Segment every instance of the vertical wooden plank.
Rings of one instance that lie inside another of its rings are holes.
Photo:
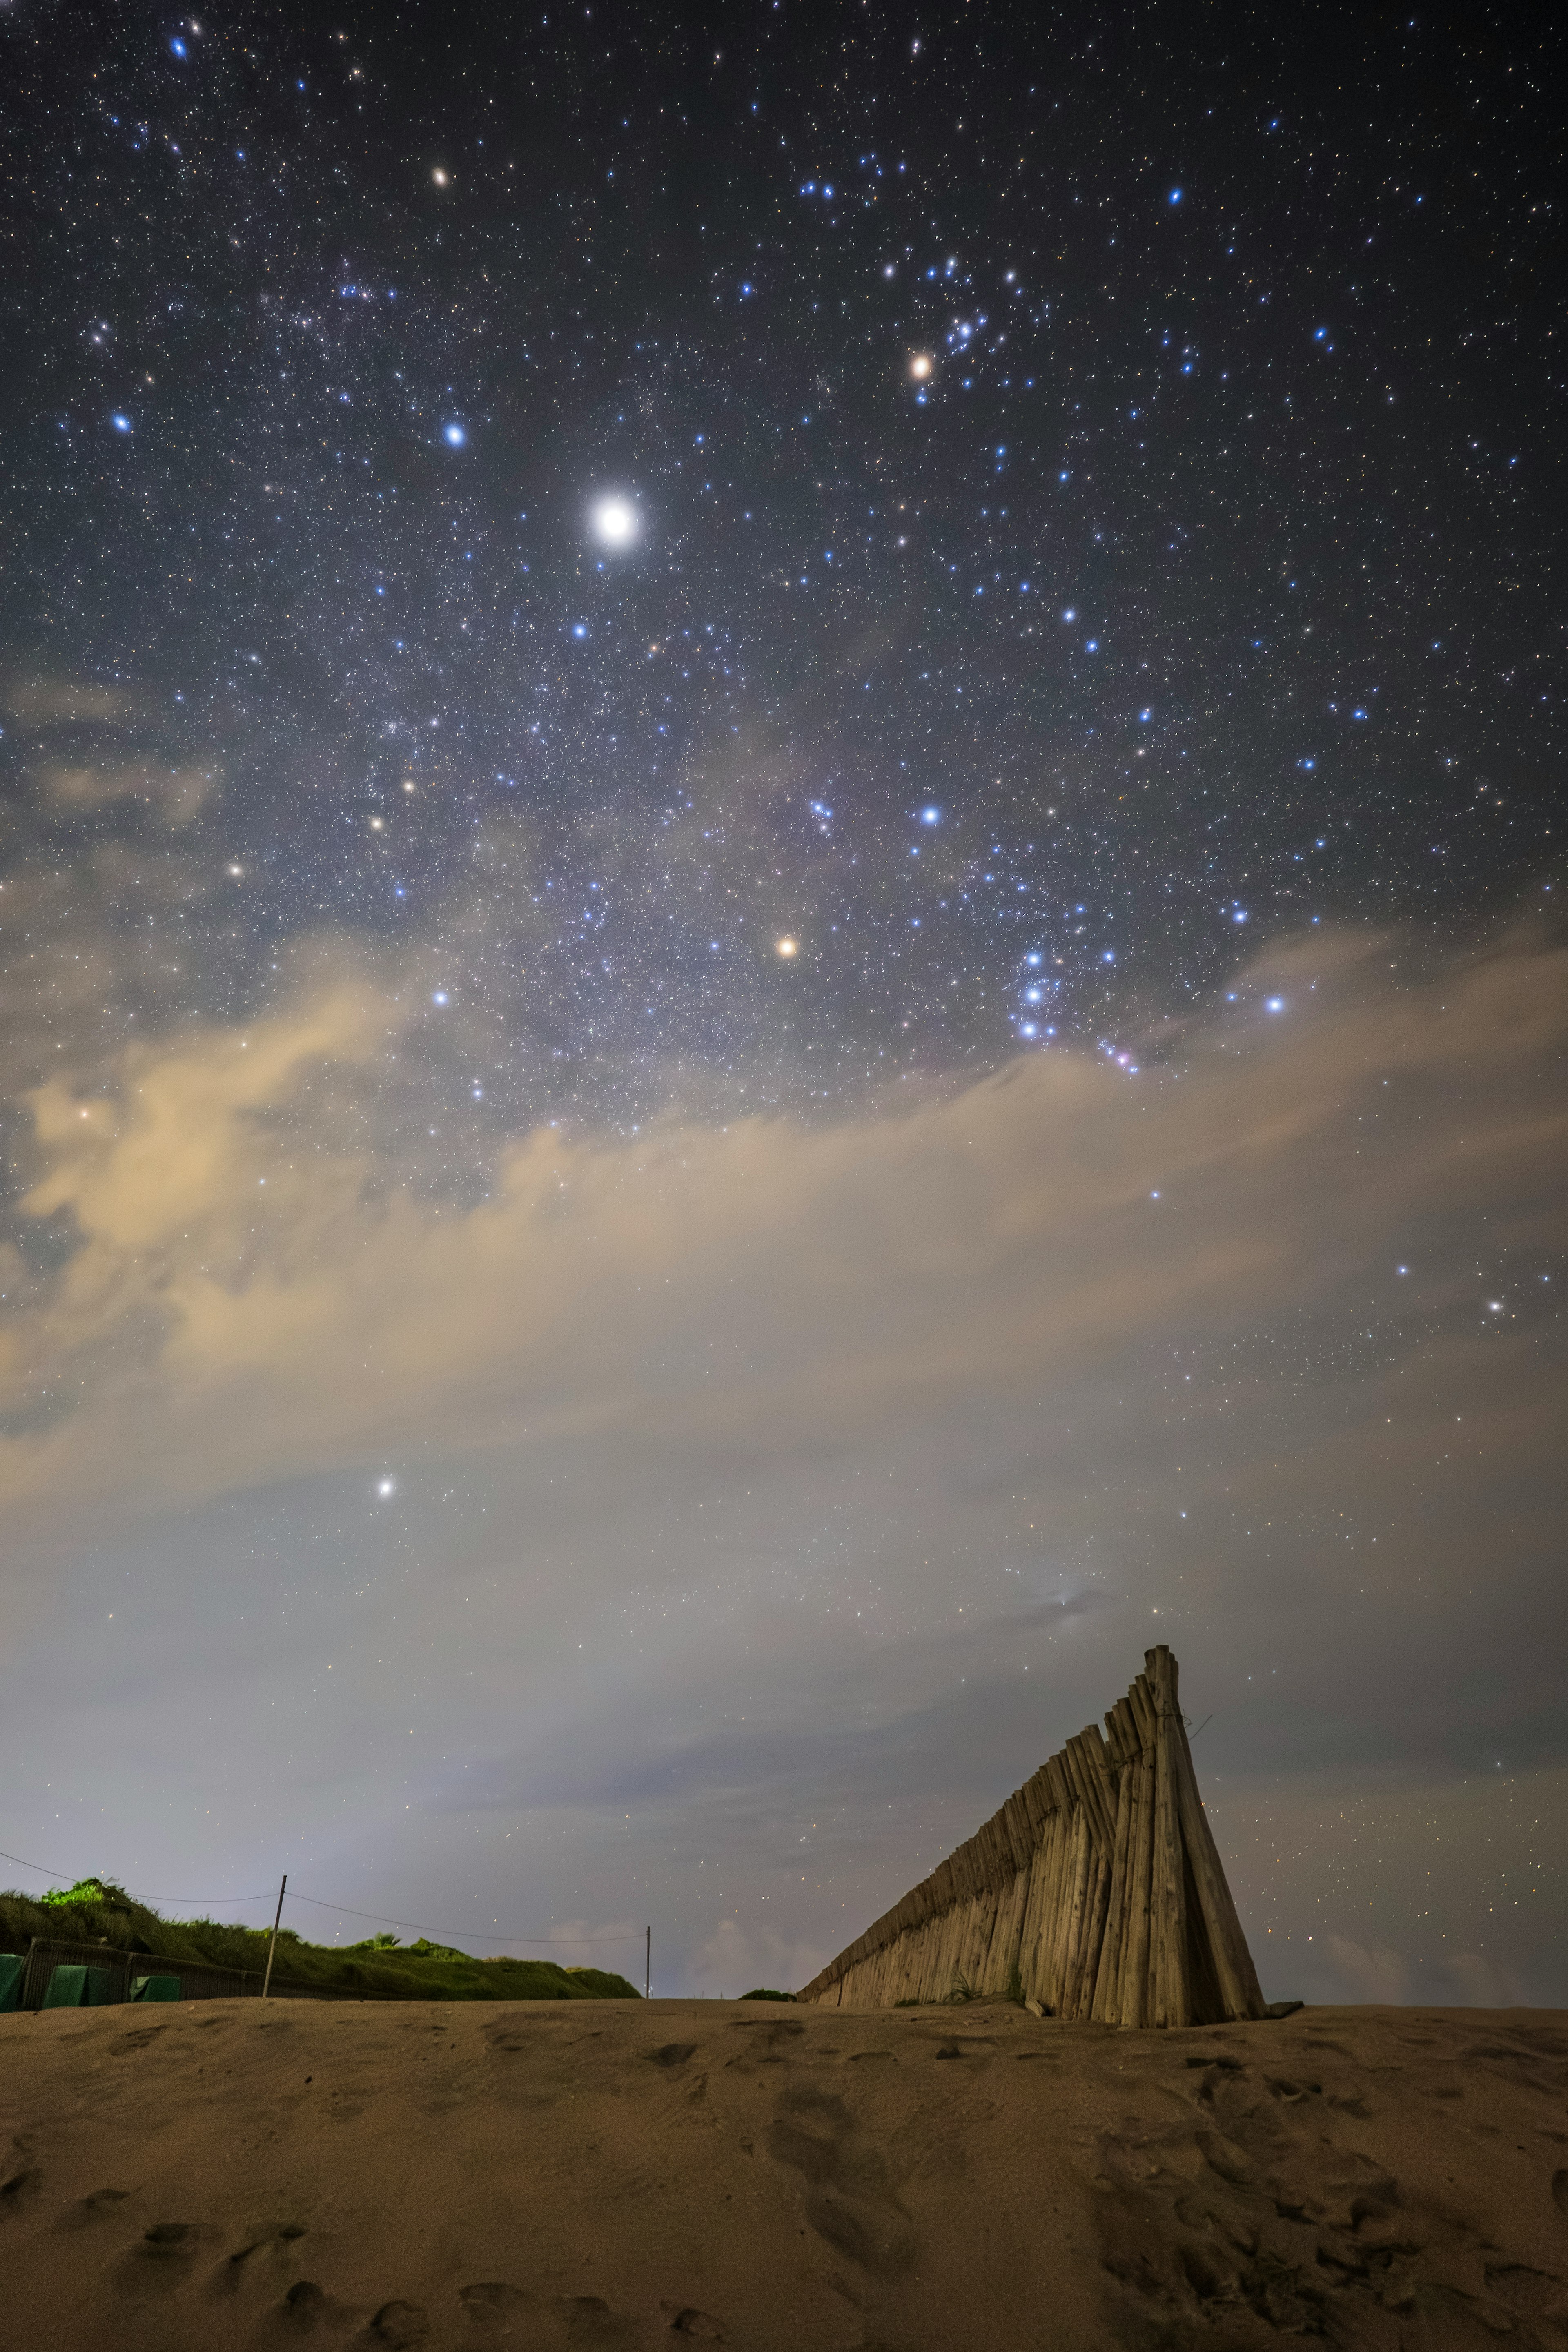
[[[1152,1752],[1156,1719],[1153,1695],[1146,1674],[1140,1674],[1128,1687],[1127,1699],[1136,1722],[1141,1748]]]
[[[1072,1961],[1082,1930],[1088,1887],[1091,1849],[1090,1834],[1084,1810],[1081,1804],[1073,1810],[1071,1844],[1063,1874],[1056,1943],[1052,1959],[1051,2007],[1057,2014],[1066,2015]]]
[[[1104,1744],[1097,1726],[1092,1724],[1077,1736],[1072,1744],[1092,1812],[1092,1824],[1099,1848],[1109,1859],[1114,1838],[1114,1797],[1108,1781]]]
[[[1130,1824],[1131,1862],[1119,2007],[1122,2024],[1139,2028],[1148,2021],[1147,1990],[1153,1829],[1153,1750],[1141,1750],[1129,1769],[1134,1776],[1133,1791],[1134,1812]]]
[[[1180,1822],[1179,1770],[1176,1741],[1177,1706],[1175,1664],[1167,1646],[1160,1644],[1148,1654],[1146,1663],[1154,1691],[1156,1716],[1154,1864],[1152,1895],[1153,2022],[1157,2026],[1186,2026],[1192,2020],[1186,1942],[1186,1886]]]
[[[1009,1798],[998,1817],[1002,1832],[1011,1877],[1016,1878],[1019,1873],[1027,1867],[1032,1854],[1034,1841],[1021,1791]]]
[[[1261,2018],[1264,2005],[1253,1960],[1239,1919],[1210,1825],[1198,1791],[1185,1728],[1178,1716],[1176,1724],[1181,1824],[1209,1953],[1227,2017]]]
[[[995,1889],[989,1888],[975,1899],[968,1921],[959,1969],[966,1982],[974,1990],[983,1990],[986,1963],[994,1929],[998,1897]]]
[[[1102,1848],[1093,1865],[1092,1887],[1085,1915],[1084,1931],[1075,1973],[1071,2014],[1085,2021],[1091,2016],[1108,1911],[1112,1860],[1110,1853]]]
[[[972,1971],[967,1971],[970,1984],[979,1993],[992,1990],[989,1964],[1005,1890],[996,1887],[988,1894],[977,1927]]]
[[[933,1944],[925,1997],[935,2001],[945,2001],[951,1989],[952,1959],[955,1917],[953,1908],[950,1905],[933,1924]]]
[[[1044,1927],[1056,1839],[1059,1833],[1059,1817],[1053,1812],[1045,1819],[1043,1834],[1031,1868],[1019,1944],[1019,1968],[1025,1997],[1044,2002]]]
[[[1071,1883],[1077,1814],[1075,1807],[1062,1807],[1059,1811],[1060,1831],[1055,1843],[1046,1915],[1042,1922],[1041,1958],[1042,1985],[1040,1998],[1044,2006],[1053,2013],[1059,2013],[1061,1993],[1059,1961],[1070,1905]]]
[[[1061,1814],[1053,1811],[1032,1877],[1030,1908],[1027,1916],[1022,1966],[1026,1995],[1048,2006],[1049,1942],[1058,1850],[1062,1832]]]
[[[935,1977],[941,1927],[940,1916],[933,1915],[925,1922],[921,1934],[915,1975],[910,1989],[911,1998],[923,2000],[931,1998],[931,1985]]]
[[[988,1966],[988,1977],[991,1989],[1005,1995],[1019,1966],[1023,1912],[1030,1884],[1030,1869],[1026,1866],[1016,1873],[1013,1883],[998,1907],[998,1925]]]
[[[1100,2022],[1119,2023],[1117,2007],[1122,1945],[1125,1922],[1128,1872],[1128,1843],[1132,1808],[1133,1767],[1129,1764],[1120,1771],[1117,1787],[1117,1813],[1106,1924],[1090,2015]]]

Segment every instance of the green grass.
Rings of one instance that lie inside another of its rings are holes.
[[[484,1960],[423,1939],[406,1948],[382,1936],[348,1948],[310,1945],[287,1927],[279,1931],[274,1975],[290,1983],[377,1998],[493,2000],[642,1998],[625,1977],[595,1969],[568,1969],[542,1960]],[[41,1898],[0,1891],[0,1949],[25,1953],[32,1937],[147,1951],[172,1959],[256,1971],[265,1969],[269,1932],[202,1919],[172,1921],[136,1901],[110,1881],[93,1879]]]

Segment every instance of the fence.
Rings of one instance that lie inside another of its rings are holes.
[[[21,2010],[41,2010],[56,1967],[83,1967],[97,1973],[95,2005],[130,2001],[135,1979],[150,1977],[179,1979],[181,2000],[260,1996],[263,1983],[262,1971],[243,1971],[171,1958],[100,1943],[83,1944],[33,1938],[26,1955],[17,2004]],[[361,1999],[371,1997],[355,1990],[293,1984],[274,1977],[270,1989],[272,1999]]]
[[[1145,1653],[1145,1668],[1105,1717],[1109,1743],[1093,1724],[1070,1740],[968,1840],[826,1968],[797,1997],[821,2005],[860,2009],[949,1999],[956,1991],[1017,1993],[1061,2017],[1128,2025],[1182,2026],[1265,2015],[1260,1985],[1197,1789],[1177,1695],[1177,1664],[1166,1645]]]

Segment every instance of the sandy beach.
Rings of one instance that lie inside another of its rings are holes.
[[[1291,2334],[1405,2352],[1426,2347],[1568,2344],[1568,2016],[1530,2011],[1307,2010],[1286,2021],[1159,2033],[1061,2024],[1005,2006],[851,2013],[738,2002],[388,2006],[251,2001],[13,2015],[0,2020],[0,2081],[6,2153],[0,2191],[0,2343],[11,2347],[114,2347],[116,2352],[214,2352],[246,2346],[639,2347],[689,2338],[770,2351],[1260,2345]]]

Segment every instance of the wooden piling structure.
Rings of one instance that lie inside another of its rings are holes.
[[[1197,1783],[1178,1698],[1176,1661],[1164,1643],[1145,1653],[1145,1669],[1105,1717],[1107,1738],[1093,1725],[1067,1741],[979,1830],[807,1985],[797,1998],[829,2007],[868,2008],[1019,1990],[1055,2015],[1119,2025],[1185,2026],[1264,2014],[1260,1985]]]

